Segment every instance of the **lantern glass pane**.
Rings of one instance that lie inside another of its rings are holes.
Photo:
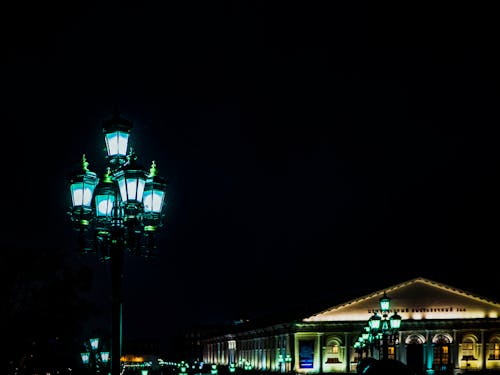
[[[145,184],[145,179],[135,177],[129,178],[124,179],[123,176],[118,179],[118,183],[122,200],[126,202],[129,201],[143,201],[144,188]]]
[[[137,192],[138,180],[135,178],[127,178],[126,180],[126,184],[127,200],[137,200]]]
[[[380,325],[380,319],[377,315],[377,317],[373,317],[369,320],[369,324],[371,329],[379,329]]]
[[[86,207],[91,207],[91,203],[95,185],[90,185],[83,182],[72,183],[70,188],[72,197],[73,207],[83,206]]]
[[[118,184],[122,201],[127,201],[127,191],[125,183],[125,180],[122,175],[118,180]]]
[[[82,362],[85,365],[89,364],[90,354],[87,352],[82,352],[84,353],[79,353],[81,354]]]
[[[138,182],[137,178],[128,178],[127,177],[126,182],[127,200],[137,200],[137,194]]]
[[[141,201],[142,203],[144,191],[145,185],[145,179],[138,179],[138,183],[137,196],[136,200]]]
[[[91,338],[90,341],[91,347],[93,350],[97,350],[98,349],[99,339],[100,338]]]
[[[391,317],[390,322],[391,328],[394,329],[399,329],[401,325],[401,319],[398,315],[397,317]]]
[[[390,308],[390,299],[388,297],[384,297],[380,299],[380,307],[382,311],[388,311]]]
[[[109,352],[101,352],[101,359],[103,363],[107,363],[109,360]]]
[[[154,190],[149,190],[144,193],[143,201],[144,205],[144,211],[151,213],[161,213],[163,204],[163,200],[166,193],[160,190],[152,189]]]
[[[95,199],[96,213],[97,217],[102,217],[111,216],[112,214],[112,210],[114,206],[115,198],[114,194],[105,194],[101,195],[97,195]]]
[[[125,132],[117,131],[105,135],[105,139],[108,155],[109,156],[125,156],[127,153],[127,148],[129,136],[129,133]]]

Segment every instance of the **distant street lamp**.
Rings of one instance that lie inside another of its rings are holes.
[[[286,354],[285,359],[285,370],[288,372],[292,371],[291,370],[290,366],[291,364],[292,359],[290,354]]]
[[[376,311],[368,321],[370,332],[369,342],[375,342],[378,348],[381,348],[382,358],[385,360],[389,358],[389,344],[395,345],[397,341],[397,335],[400,328],[402,318],[394,310],[394,314],[389,318],[388,316],[391,308],[390,303],[391,300],[384,291],[384,295],[379,300],[380,309],[382,316],[378,315]]]
[[[84,342],[85,351],[80,353],[83,365],[88,367],[92,369],[96,374],[101,372],[107,374],[107,370],[109,361],[109,351],[99,351],[99,338],[91,338],[88,342]]]
[[[289,372],[290,370],[289,366],[290,368],[291,361],[292,359],[290,354],[286,354],[284,358],[282,354],[279,354],[278,358],[278,362],[280,366],[280,372],[283,372],[283,367],[284,365],[284,370],[285,372]]]
[[[167,181],[158,175],[154,160],[148,172],[138,164],[135,152],[128,144],[132,123],[121,117],[118,113],[114,113],[112,118],[103,122],[103,131],[107,154],[107,166],[101,179],[87,168],[89,164],[84,154],[80,168],[70,179],[70,189],[72,204],[69,212],[74,228],[78,233],[78,246],[82,253],[96,252],[102,261],[110,263],[112,283],[112,319],[111,362],[112,375],[119,375],[122,343],[122,291],[123,265],[125,252],[146,257],[152,256],[156,247],[156,232],[163,224],[163,213]]]
[[[357,340],[354,344],[354,348],[358,354],[358,359],[362,359],[364,357],[368,357],[371,355],[371,351],[373,342],[373,338],[370,333],[370,328],[367,322],[367,324],[363,326],[363,330]]]

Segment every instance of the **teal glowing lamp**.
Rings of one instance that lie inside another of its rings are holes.
[[[286,354],[285,359],[286,362],[291,362],[292,358],[291,358],[290,354]]]
[[[109,361],[110,353],[108,351],[104,351],[100,353],[101,357],[101,360],[103,364],[107,364]]]
[[[399,330],[401,325],[402,318],[396,313],[394,313],[390,318],[390,325],[391,329],[395,330]]]
[[[383,297],[381,297],[379,301],[381,312],[382,310],[382,314],[387,314],[390,310],[390,303],[391,299],[387,296],[385,292],[384,293]]]
[[[148,370],[146,369],[142,369],[141,371],[141,375],[148,375]]]
[[[128,144],[131,128],[132,130],[132,122],[121,117],[118,112],[115,112],[112,118],[103,122],[103,130],[108,158],[113,165],[121,165],[126,162],[126,157],[128,148]]]
[[[84,365],[88,365],[90,360],[90,353],[88,352],[83,352],[81,353],[80,353],[82,361],[82,362]]]
[[[382,326],[381,328],[383,332],[385,332],[389,330],[389,323],[387,319],[383,319],[382,322]]]
[[[186,365],[185,361],[181,361],[180,365],[179,363],[180,373],[186,373],[187,371],[187,363]]]
[[[94,191],[99,181],[99,179],[94,172],[89,171],[88,166],[89,165],[84,154],[82,158],[82,168],[74,175],[70,177],[70,190],[72,201],[72,207],[71,214],[74,222],[84,226],[89,225],[90,216],[92,212],[92,202]]]
[[[144,215],[145,231],[154,231],[161,223],[162,211],[164,206],[167,187],[166,180],[158,175],[155,161],[153,161],[145,185],[143,199]]]
[[[370,328],[372,332],[376,332],[380,327],[381,321],[381,317],[375,312],[370,318],[368,322]]]
[[[147,177],[146,172],[136,163],[137,157],[132,149],[127,158],[128,160],[122,168],[115,174],[115,178],[117,181],[121,199],[125,206],[125,214],[127,218],[133,218],[141,211],[145,184]]]
[[[118,208],[118,196],[115,184],[111,177],[111,169],[108,167],[102,179],[96,187],[94,196],[95,214],[98,223],[105,226],[110,222],[116,213],[114,209]]]
[[[90,339],[89,339],[92,351],[93,350],[97,350],[99,345],[99,338],[92,338]]]

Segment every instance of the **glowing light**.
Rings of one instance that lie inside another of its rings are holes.
[[[127,152],[127,146],[129,137],[129,133],[118,131],[108,134],[106,134],[105,139],[109,156],[114,156],[118,155],[125,156]]]
[[[91,348],[94,350],[98,350],[99,338],[91,338],[90,341]]]
[[[147,212],[160,213],[162,208],[164,196],[166,194],[162,191],[156,190],[151,190],[144,194],[143,200],[144,206],[144,211]]]
[[[115,202],[114,196],[110,195],[106,195],[104,196],[96,196],[96,203],[95,201],[96,209],[97,213],[96,211],[97,216],[111,216],[113,207],[114,207],[114,200]]]
[[[101,359],[103,363],[107,363],[109,360],[109,354],[111,353],[107,352],[101,352]]]
[[[85,353],[79,353],[81,354],[81,358],[84,365],[85,365],[89,364],[90,354],[87,352],[83,352]]]
[[[90,206],[93,194],[94,189],[89,187],[83,183],[76,183],[71,186],[72,195],[73,199],[73,206]]]
[[[145,181],[142,179],[133,178],[129,178],[125,179],[121,178],[118,182],[121,196],[124,201],[136,200],[137,201],[142,201],[144,191]]]

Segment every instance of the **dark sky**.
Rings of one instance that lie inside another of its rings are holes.
[[[99,173],[105,168],[101,123],[116,107],[134,123],[131,142],[145,166],[155,159],[161,174],[169,179],[166,228],[161,235],[159,257],[152,262],[130,257],[126,261],[124,308],[124,337],[168,336],[181,327],[322,305],[332,305],[420,275],[499,300],[497,256],[500,200],[498,29],[496,13],[481,4],[400,5],[332,2],[109,2],[16,3],[2,11],[0,31],[2,46],[0,79],[4,182],[10,197],[31,196],[20,204],[12,198],[3,202],[4,222],[1,230],[0,247],[12,245],[34,247],[63,246],[71,255],[75,240],[66,212],[70,202],[66,177],[85,152],[92,170]],[[104,265],[94,262],[98,281],[109,280]]]

